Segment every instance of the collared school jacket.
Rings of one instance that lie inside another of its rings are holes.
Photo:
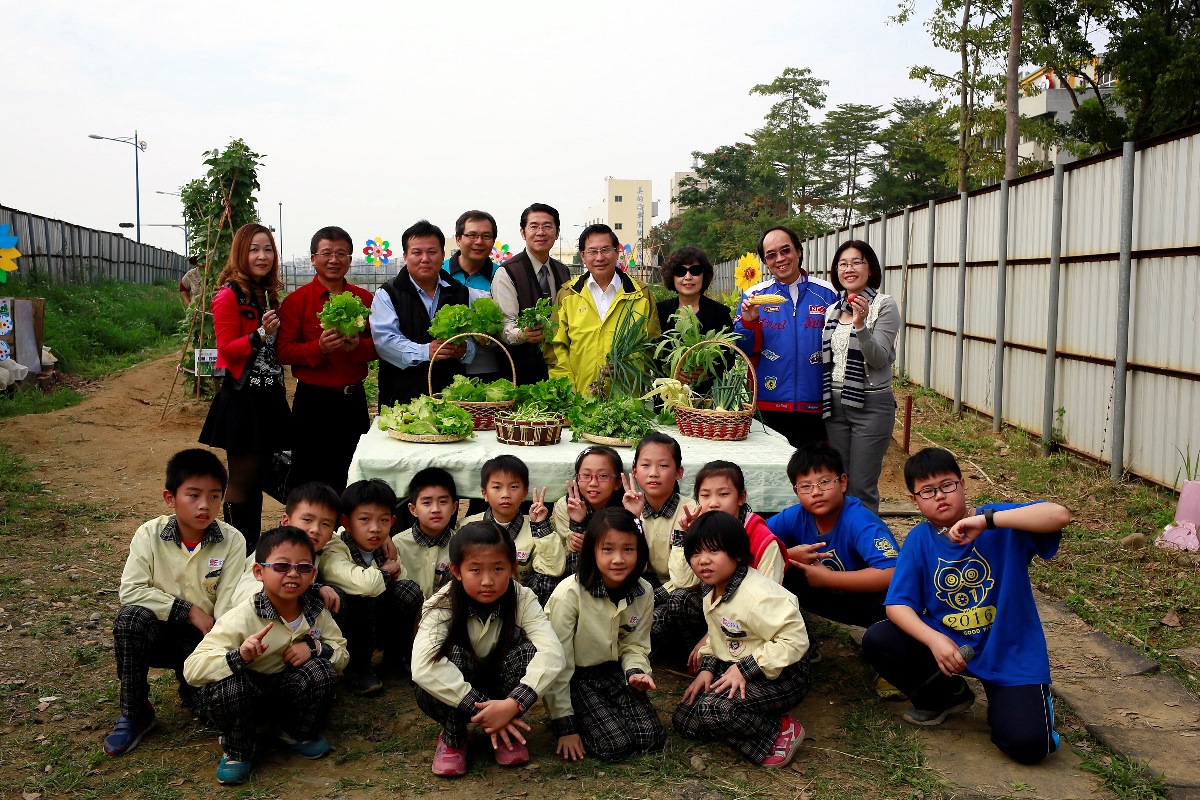
[[[442,587],[451,578],[449,552],[449,536],[445,536],[445,544],[429,546],[416,540],[412,526],[395,534],[392,538],[405,578],[414,582],[421,588],[424,598],[428,598]],[[442,535],[434,539],[440,540]]]
[[[799,661],[808,651],[809,639],[796,596],[750,567],[741,567],[730,582],[721,598],[714,602],[712,590],[705,593],[703,605],[709,636],[700,649],[701,669],[705,669],[704,658],[712,658],[737,664],[744,677],[750,678],[760,674],[769,680],[777,678],[784,668]]]
[[[758,409],[765,411],[821,413],[822,409],[822,335],[827,307],[837,299],[837,292],[828,282],[809,276],[802,270],[798,285],[799,304],[793,304],[789,288],[776,280],[762,281],[741,294],[740,303],[755,294],[777,294],[787,298],[778,306],[760,306],[760,317],[753,323],[745,324],[739,314],[734,323],[734,331],[739,337],[738,346],[754,358],[758,385]]]
[[[423,603],[418,630],[415,634],[411,663],[412,681],[441,702],[471,714],[477,713],[473,703],[489,699],[468,683],[459,669],[447,658],[434,658],[449,630],[450,614],[448,593],[453,585],[448,585]],[[516,623],[536,650],[515,693],[526,710],[548,689],[564,666],[564,657],[558,638],[534,592],[513,580],[509,585],[517,594]],[[477,660],[486,659],[497,645],[502,625],[497,614],[482,621],[472,614],[467,623],[469,642]]]
[[[246,550],[244,537],[235,528],[217,519],[211,524],[201,545],[190,553],[173,537],[164,539],[163,534],[174,519],[174,515],[162,515],[141,525],[132,537],[119,588],[119,600],[122,605],[134,605],[147,608],[161,621],[184,621],[193,604],[217,619],[232,607]],[[226,560],[230,565],[230,573],[225,575]]]
[[[654,598],[650,585],[645,579],[640,579],[636,589],[627,597],[615,604],[602,589],[600,597],[585,589],[574,574],[564,579],[555,589],[546,606],[546,611],[564,652],[565,666],[544,698],[552,719],[556,720],[573,714],[570,692],[570,682],[576,666],[588,667],[617,661],[626,676],[636,672],[651,674],[649,659]]]
[[[282,657],[287,648],[298,642],[309,640],[319,644],[320,652],[315,657],[329,660],[339,673],[344,669],[349,659],[345,639],[331,614],[319,599],[307,594],[300,596],[301,621],[296,631],[292,631],[262,591],[220,618],[184,663],[184,678],[188,684],[199,687],[226,678],[248,669],[262,674],[275,674],[289,667]],[[272,627],[262,641],[268,646],[264,653],[248,663],[241,658],[240,647],[244,641],[272,622]]]
[[[679,529],[681,516],[693,508],[681,496],[677,495],[677,505],[674,514],[668,517],[654,516],[646,516],[650,511],[648,502],[641,518],[650,555],[649,567],[655,573],[663,587],[669,592],[680,586],[674,579],[674,574],[670,568],[671,551],[675,531]]]
[[[347,545],[342,539],[343,528],[339,531],[323,549],[318,573],[322,583],[335,587],[352,596],[376,597],[383,593],[387,585],[386,575],[378,566],[378,560],[370,566],[362,566],[355,561]],[[398,580],[406,578],[402,563]]]
[[[647,341],[657,339],[661,333],[656,304],[649,289],[618,269],[612,280],[620,282],[620,287],[606,316],[601,320],[594,299],[586,286],[588,273],[561,287],[556,300],[555,315],[558,324],[547,358],[550,378],[566,375],[571,378],[576,390],[582,394],[591,394],[590,385],[594,383],[611,347],[618,322],[628,307],[632,306],[632,313],[644,315]],[[818,404],[820,400],[820,386],[818,381]]]

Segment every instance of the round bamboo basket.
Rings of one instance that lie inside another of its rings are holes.
[[[755,369],[748,356],[737,346],[723,342],[716,342],[732,349],[747,364],[747,381],[751,399],[738,410],[732,411],[696,408],[677,404],[674,409],[676,420],[681,434],[694,438],[700,438],[718,441],[739,441],[747,438],[756,408],[757,392],[757,383]],[[705,340],[694,345],[686,351],[684,357],[694,349],[702,344],[718,340]]]
[[[481,402],[447,400],[471,413],[475,431],[495,429],[495,413],[513,408],[515,398],[505,401]],[[480,333],[461,333],[444,340],[441,346],[431,354],[427,376],[427,385],[430,396],[440,399],[442,394],[434,394],[432,384],[432,371],[437,353],[448,344],[456,339],[467,337],[480,337],[485,338],[498,345],[509,362],[513,377],[514,388],[516,383],[515,365],[507,349],[500,341],[489,335]]]

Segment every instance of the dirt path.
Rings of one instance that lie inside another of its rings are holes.
[[[0,631],[9,626],[0,643],[0,692],[7,690],[7,718],[0,721],[0,796],[129,793],[132,780],[145,797],[224,796],[211,776],[218,752],[214,734],[180,711],[169,675],[158,676],[153,689],[161,726],[135,752],[120,760],[103,757],[99,744],[115,716],[115,685],[108,628],[117,605],[113,594],[130,534],[139,523],[162,512],[162,469],[169,454],[194,444],[208,406],[176,398],[165,419],[160,420],[174,361],[164,357],[106,380],[82,405],[50,414],[15,418],[0,424],[0,439],[35,467],[35,476],[65,500],[86,500],[112,512],[86,529],[97,541],[55,545],[49,560],[21,580],[20,600],[0,609]],[[537,762],[521,770],[499,770],[481,751],[467,779],[453,783],[435,781],[427,769],[435,726],[415,709],[401,678],[392,678],[383,701],[344,700],[331,718],[329,733],[338,748],[332,758],[309,765],[269,745],[261,756],[255,788],[276,797],[298,782],[317,797],[378,797],[435,791],[452,800],[478,800],[480,796],[554,798],[620,797],[707,798],[704,787],[731,798],[756,793],[768,798],[839,796],[893,797],[909,795],[904,786],[861,784],[862,745],[848,731],[847,720],[859,713],[869,682],[856,647],[841,628],[822,635],[824,662],[817,668],[813,692],[795,712],[809,731],[806,746],[792,768],[781,773],[758,770],[737,761],[724,748],[671,739],[667,753],[610,765],[590,761],[576,767],[553,761],[553,741],[536,716],[532,743]],[[1104,797],[1095,780],[1074,768],[1080,756],[1070,748],[1034,770],[1019,767],[1000,756],[988,742],[984,706],[978,705],[971,714],[939,731],[919,731],[932,769],[953,783],[985,796]],[[881,486],[885,506],[907,503],[899,469],[904,455],[895,447],[888,455]],[[665,722],[686,685],[686,677],[663,671],[656,701]],[[278,519],[279,507],[268,500],[263,519]]]

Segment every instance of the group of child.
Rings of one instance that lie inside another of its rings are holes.
[[[617,450],[593,445],[580,452],[565,496],[548,508],[520,458],[503,454],[482,465],[480,489],[489,509],[455,526],[459,492],[450,473],[435,466],[416,473],[408,486],[409,527],[397,528],[397,497],[384,480],[358,481],[339,496],[326,484],[308,483],[291,491],[280,526],[265,533],[247,558],[242,534],[218,519],[227,474],[217,457],[202,448],[180,451],[167,464],[164,498],[173,513],[141,525],[131,542],[114,630],[122,712],[104,747],[111,756],[129,752],[155,724],[146,677],[152,665],[176,669],[182,703],[221,732],[220,783],[242,784],[253,768],[259,703],[272,703],[275,736],[303,758],[322,758],[332,747],[318,727],[334,696],[339,672],[351,690],[368,696],[384,689],[380,676],[411,676],[418,707],[441,725],[431,768],[441,777],[465,774],[470,725],[481,726],[502,766],[528,762],[523,715],[543,697],[561,757],[613,759],[661,748],[667,734],[646,692],[656,688],[650,662],[685,658],[693,675],[671,722],[681,736],[725,742],[751,762],[774,768],[790,763],[806,733],[790,712],[807,694],[814,654],[801,610],[868,629],[861,645],[870,665],[914,703],[903,716],[916,725],[936,725],[976,700],[961,674],[978,677],[987,695],[994,743],[1021,763],[1034,763],[1058,748],[1049,693],[1048,658],[1027,574],[1032,557],[1051,558],[1070,513],[1053,503],[967,507],[960,467],[948,452],[930,447],[909,459],[904,472],[911,497],[925,517],[900,549],[883,521],[846,493],[847,479],[838,453],[822,443],[798,449],[787,468],[799,504],[764,521],[749,508],[741,469],[729,461],[708,462],[695,477],[692,503],[681,497],[682,452],[673,437],[652,432],[638,444],[629,474]]]

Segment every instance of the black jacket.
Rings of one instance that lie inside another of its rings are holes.
[[[386,291],[396,312],[400,331],[409,340],[419,344],[426,344],[434,340],[428,331],[431,319],[405,267],[401,269],[397,276],[382,285],[381,290]],[[380,357],[379,362],[379,403],[381,407],[399,402],[406,403],[428,391],[429,362],[424,362],[402,369]],[[449,305],[469,305],[468,288],[452,278],[444,270],[439,273],[439,279],[449,284],[440,288],[437,310]],[[434,363],[432,370],[433,392],[439,392],[451,383],[455,375],[464,371],[460,359],[446,359]]]

